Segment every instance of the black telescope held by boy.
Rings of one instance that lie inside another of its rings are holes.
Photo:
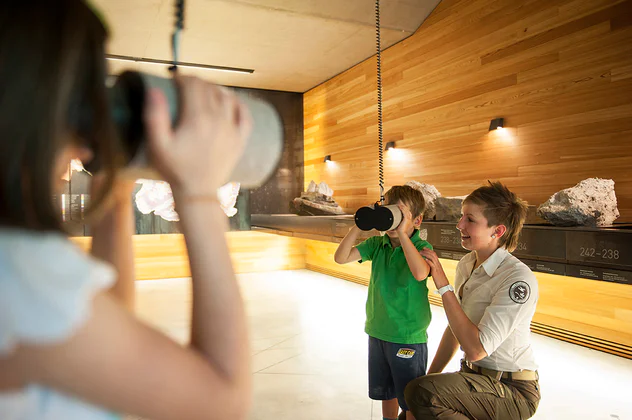
[[[159,88],[167,97],[172,124],[177,124],[179,112],[179,98],[177,88],[172,79],[163,78],[139,72],[127,71],[116,77],[114,84],[109,89],[110,103],[112,115],[128,159],[126,170],[131,177],[155,179],[159,176],[151,167],[146,151],[145,136],[145,128],[143,119],[145,103],[148,89]],[[236,91],[239,100],[249,109],[253,122],[253,127],[241,157],[229,178],[221,181],[239,182],[243,188],[254,188],[263,184],[272,174],[277,166],[283,151],[283,125],[275,108],[262,100],[251,98]],[[95,159],[85,166],[88,171],[93,172],[99,168],[99,152],[95,149]]]
[[[374,205],[362,207],[355,212],[355,222],[359,229],[365,231],[369,231],[373,229],[384,232],[396,229],[399,225],[403,217],[402,213],[397,205],[385,205],[383,206],[378,203],[374,204]]]

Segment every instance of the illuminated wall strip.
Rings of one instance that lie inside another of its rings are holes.
[[[62,221],[65,222],[66,220],[66,194],[62,194],[61,197],[62,215]]]

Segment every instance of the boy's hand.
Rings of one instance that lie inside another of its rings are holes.
[[[425,259],[431,270],[430,274],[432,277],[436,287],[438,289],[445,286],[449,284],[449,282],[447,278],[437,255],[434,251],[427,248],[425,248],[420,251],[420,255]]]
[[[408,236],[408,232],[411,227],[414,227],[412,218],[412,214],[410,210],[404,205],[398,203],[398,206],[402,213],[402,219],[399,225],[396,229],[396,232],[400,235]]]

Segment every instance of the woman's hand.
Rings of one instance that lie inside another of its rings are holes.
[[[159,90],[149,90],[145,119],[147,128],[149,149],[153,165],[171,186],[177,201],[178,197],[215,196],[217,189],[227,182],[231,172],[241,156],[252,127],[252,122],[247,108],[226,88],[208,83],[196,78],[177,76],[175,81],[178,85],[181,99],[180,119],[176,128],[172,129],[165,95]]]
[[[437,255],[434,251],[427,248],[423,248],[420,252],[430,267],[432,277],[436,287],[438,289],[445,286],[449,284],[449,282],[441,264]]]

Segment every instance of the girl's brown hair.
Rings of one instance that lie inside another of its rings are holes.
[[[519,236],[526,218],[528,205],[505,186],[499,182],[490,182],[488,186],[484,186],[477,189],[470,194],[465,198],[464,203],[469,203],[478,205],[483,207],[483,213],[488,221],[488,226],[504,225],[507,229],[506,233],[500,237],[500,246],[505,248],[510,252],[516,249],[518,244]]]
[[[106,74],[104,48],[107,32],[102,22],[86,4],[79,0],[29,0],[25,1],[2,1],[0,8],[0,225],[42,230],[62,230],[60,212],[53,203],[53,172],[57,155],[64,146],[75,139],[92,148],[98,155],[108,181],[100,196],[91,200],[96,204],[102,201],[112,183],[114,172],[117,146],[115,130],[111,119],[105,82]]]

